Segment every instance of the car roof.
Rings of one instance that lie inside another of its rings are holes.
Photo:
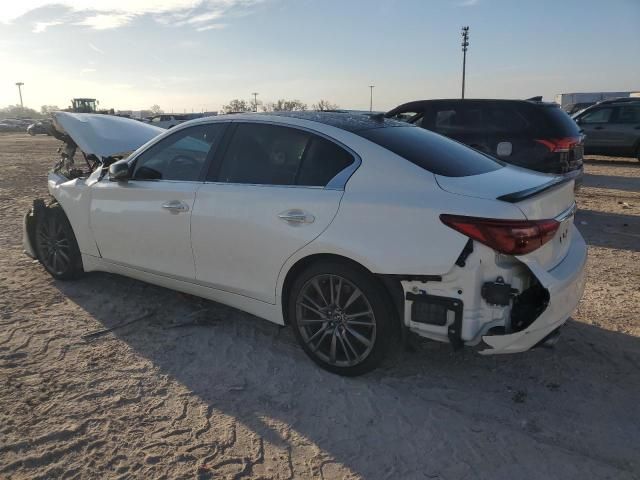
[[[330,126],[354,133],[370,129],[392,127],[413,127],[413,125],[398,121],[384,118],[383,114],[358,114],[346,112],[342,113],[338,112],[310,111],[285,111],[281,112],[249,113],[237,113],[230,115],[224,115],[201,118],[192,120],[187,123],[190,125],[212,121],[239,121],[243,120],[252,121],[262,121],[269,120],[295,124],[295,122],[287,122],[287,119],[313,122]]]
[[[431,104],[446,103],[481,103],[494,104],[498,103],[507,104],[522,104],[542,106],[558,106],[558,104],[551,102],[545,102],[536,100],[510,99],[480,99],[470,98],[464,99],[457,98],[453,99],[440,99],[418,100],[405,103],[398,106],[386,113],[388,114],[400,110],[423,107]]]

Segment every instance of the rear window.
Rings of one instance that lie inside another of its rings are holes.
[[[411,162],[435,174],[451,177],[458,177],[482,174],[496,170],[503,166],[502,162],[485,155],[457,142],[422,128],[408,126],[406,127],[392,127],[369,129],[358,132],[359,135],[393,152]]]
[[[561,108],[554,106],[544,106],[542,110],[547,121],[545,123],[544,134],[546,134],[558,138],[579,136],[580,132],[580,129],[574,120],[565,112]]]

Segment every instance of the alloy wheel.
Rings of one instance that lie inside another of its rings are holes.
[[[376,338],[376,320],[370,303],[362,291],[353,283],[344,277],[333,274],[321,274],[313,277],[306,282],[301,289],[296,300],[296,324],[304,342],[312,353],[325,362],[338,367],[345,367],[357,365],[364,361],[373,349]]]
[[[41,224],[37,235],[37,239],[39,250],[41,254],[41,260],[49,270],[53,272],[57,275],[62,275],[71,267],[71,243],[62,225],[53,215],[49,215]]]

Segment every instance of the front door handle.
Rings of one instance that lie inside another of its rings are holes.
[[[291,225],[301,225],[313,223],[315,220],[314,216],[302,210],[298,209],[292,209],[278,214],[278,218],[287,223]]]
[[[602,130],[605,128],[601,126],[597,126],[593,128],[595,129],[593,130]]]
[[[177,200],[173,200],[162,204],[162,208],[167,210],[175,214],[182,212],[186,212],[189,211],[189,205]]]

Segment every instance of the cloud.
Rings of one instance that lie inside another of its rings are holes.
[[[89,48],[98,53],[103,54],[104,54],[104,51],[98,47],[93,44],[94,43],[89,42],[88,44]]]
[[[114,13],[110,14],[99,14],[87,17],[76,24],[79,25],[85,25],[97,30],[101,30],[117,28],[121,27],[129,23],[135,16],[131,14],[117,14]]]
[[[43,32],[50,26],[66,23],[85,26],[97,30],[116,29],[127,25],[139,17],[149,16],[159,23],[180,26],[190,25],[199,30],[207,30],[224,27],[218,20],[239,9],[245,11],[265,0],[111,0],[107,3],[103,0],[21,0],[8,2],[0,8],[0,23],[11,23],[25,16],[35,21],[33,31],[38,33]],[[64,15],[60,16],[60,10],[66,11]],[[57,15],[53,14],[55,10],[59,11]]]
[[[86,73],[93,73],[97,71],[95,68],[83,68],[82,70],[81,68],[81,73],[85,74]]]
[[[195,29],[199,32],[201,32],[216,29],[221,29],[226,28],[227,24],[218,23],[216,24],[212,24],[204,26],[198,27]]]
[[[480,0],[465,0],[463,1],[458,3],[457,5],[461,7],[469,7],[474,6],[478,4]]]
[[[47,22],[36,22],[33,29],[33,33],[40,33],[44,32],[48,28],[52,26],[54,26],[62,24],[64,22],[58,21],[51,21]]]

